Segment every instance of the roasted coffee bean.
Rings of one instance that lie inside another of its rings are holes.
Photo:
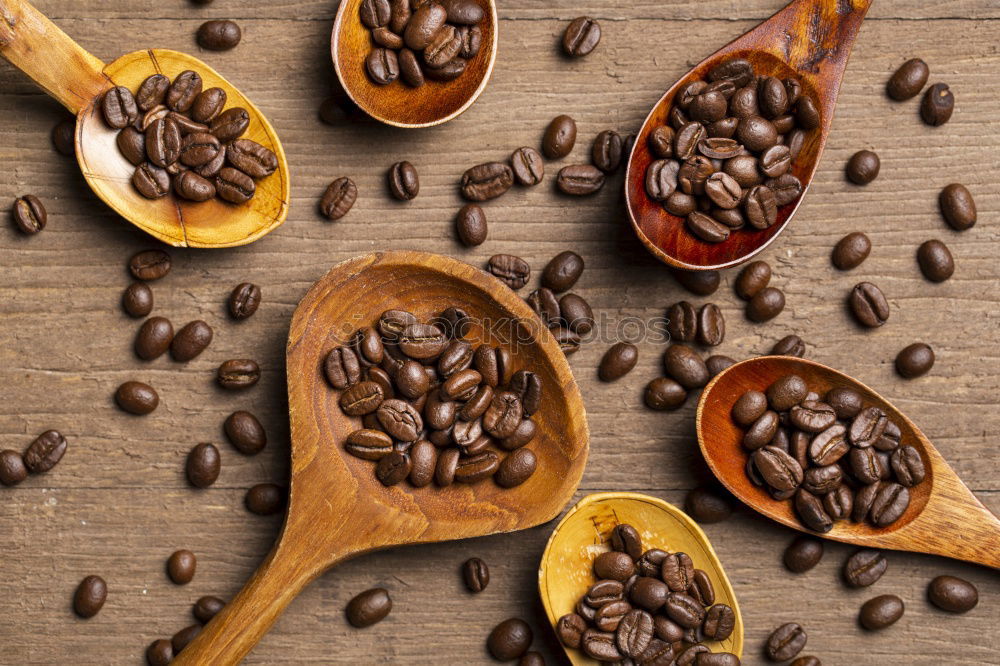
[[[422,420],[418,411],[411,405],[404,401],[396,399],[388,399],[383,401],[378,405],[376,413],[378,420],[384,431],[400,442],[413,442],[418,438],[423,428]],[[347,390],[343,395],[368,384],[372,386],[372,382],[362,382],[352,389]],[[380,387],[377,392],[381,394]]]
[[[770,121],[758,115],[754,115],[740,119],[737,129],[736,135],[739,141],[749,150],[755,152],[763,152],[777,143],[778,134],[776,129]]]
[[[168,167],[176,162],[181,155],[182,143],[182,137],[178,124],[168,117],[155,120],[145,132],[145,141],[146,151],[150,162],[159,167]]]
[[[825,430],[836,422],[836,414],[834,409],[825,403],[814,400],[805,400],[800,404],[792,407],[789,414],[789,422],[800,430],[811,433],[817,433]]]
[[[693,342],[697,334],[698,326],[697,312],[692,304],[687,301],[679,301],[669,307],[666,314],[667,320],[667,330],[672,341],[683,342]]]
[[[410,20],[406,26],[404,33],[404,39],[407,46],[414,51],[421,51],[429,46],[435,36],[444,25],[447,19],[447,12],[445,8],[436,2],[427,2],[415,9]]]
[[[874,328],[882,326],[888,318],[890,313],[888,302],[880,289],[875,285],[869,282],[862,282],[855,286],[851,291],[848,302],[853,314],[858,323],[869,328]]]
[[[390,453],[380,458],[376,466],[375,471],[376,478],[385,486],[388,487],[398,484],[408,477],[412,468],[412,464],[410,458],[406,453],[394,450]]]
[[[339,347],[331,350],[327,355],[324,361],[324,374],[331,387],[342,390],[355,385],[360,381],[362,375],[360,362],[355,352],[347,347]]]
[[[915,378],[926,374],[933,367],[935,356],[932,348],[924,343],[913,343],[900,351],[897,355],[895,361],[895,366],[899,375],[905,378]]]
[[[490,258],[487,267],[490,273],[497,277],[512,289],[516,290],[524,287],[530,276],[530,266],[520,257],[504,254],[498,254]]]
[[[911,446],[901,446],[892,453],[891,460],[891,467],[897,481],[905,487],[912,487],[922,482],[925,477],[925,467],[922,459],[917,449]]]
[[[886,90],[889,97],[898,101],[910,99],[920,93],[929,78],[929,69],[926,63],[919,58],[913,58],[903,63],[893,74],[887,83]]]
[[[771,355],[781,355],[794,356],[800,358],[804,357],[806,349],[804,341],[798,336],[793,334],[786,336],[777,342],[772,348],[770,352]]]
[[[439,455],[434,478],[436,484],[440,487],[446,487],[452,484],[455,478],[457,467],[461,453],[459,449],[455,448],[450,448],[442,451]]]
[[[754,423],[764,415],[767,410],[768,404],[768,400],[764,393],[754,390],[748,390],[734,403],[731,413],[734,421],[739,425],[743,427],[747,427]]]
[[[320,201],[320,212],[331,221],[340,219],[350,211],[357,199],[358,193],[355,183],[349,177],[340,177],[331,182]]]
[[[685,628],[692,629],[700,627],[705,618],[706,612],[704,607],[695,599],[687,594],[672,591],[666,598],[665,604],[667,617]]]
[[[145,321],[138,331],[134,344],[134,349],[137,356],[144,360],[152,360],[165,353],[170,346],[174,335],[174,331],[170,321],[163,317],[151,317]]]
[[[623,523],[615,526],[612,531],[611,536],[611,546],[614,551],[625,553],[634,560],[638,560],[642,556],[643,552],[641,537],[638,532],[633,526]]]
[[[250,119],[249,114],[245,109],[238,107],[234,107],[224,111],[213,120],[210,125],[210,132],[218,138],[220,142],[227,143],[238,138],[245,132],[249,125]]]
[[[370,29],[374,29],[388,24],[390,20],[392,11],[389,0],[363,0],[360,4],[359,10],[361,22]]]
[[[821,540],[808,536],[799,536],[794,539],[786,549],[783,559],[786,568],[795,573],[803,573],[815,567],[823,556],[824,548]]]
[[[587,629],[587,623],[582,617],[574,613],[570,613],[559,618],[556,627],[556,633],[561,643],[566,647],[576,649],[580,647],[581,638]]]
[[[708,369],[711,377],[714,377],[726,369],[736,364],[736,360],[728,356],[722,355],[712,355],[705,360],[706,366]]]
[[[29,194],[16,199],[12,210],[13,219],[20,232],[30,235],[36,234],[46,226],[47,220],[47,213],[45,207],[37,197]]]
[[[753,455],[754,465],[759,473],[767,484],[776,490],[786,492],[793,490],[801,484],[803,479],[803,470],[796,460],[780,448],[769,445],[756,450]]]
[[[862,405],[862,399],[859,393],[850,388],[842,387],[837,387],[828,391],[824,399],[825,402],[833,407],[839,419],[852,419],[861,411]]]
[[[216,195],[216,187],[211,181],[197,174],[196,172],[188,170],[180,173],[174,180],[174,191],[180,196],[185,199],[196,202],[202,202],[212,198]]]
[[[392,608],[392,601],[387,590],[383,588],[374,588],[365,591],[352,598],[347,605],[345,611],[348,622],[356,628],[362,628],[374,625],[387,617]]]
[[[598,191],[603,187],[605,180],[605,174],[594,166],[588,165],[572,165],[561,168],[557,175],[556,183],[559,190],[565,194],[576,196],[582,196],[592,194]]]
[[[173,660],[174,654],[171,641],[166,639],[159,639],[154,641],[148,646],[145,655],[148,666],[167,666]]]
[[[285,505],[287,493],[286,489],[273,483],[261,483],[252,487],[247,491],[244,501],[246,508],[252,513],[263,516],[273,515],[281,512]]]
[[[675,131],[669,126],[664,125],[656,128],[648,135],[647,144],[650,151],[656,159],[662,159],[674,157],[673,149],[675,138]]]
[[[831,257],[833,265],[840,270],[849,270],[857,267],[867,258],[871,250],[871,243],[867,235],[862,232],[852,232],[843,237],[834,247]]]
[[[116,138],[116,143],[119,150],[124,157],[132,164],[136,166],[140,165],[147,159],[145,134],[130,126],[119,132]]]
[[[947,122],[953,113],[955,101],[954,96],[946,83],[936,83],[929,87],[925,93],[920,106],[920,114],[925,123],[932,126],[939,126]]]
[[[541,156],[535,149],[528,147],[521,147],[512,154],[510,160],[511,167],[515,178],[520,185],[525,186],[531,186],[536,185],[541,182],[544,177],[544,163]]]
[[[671,344],[664,353],[663,361],[666,374],[687,389],[701,388],[708,382],[709,374],[703,360],[689,347],[678,344]]]
[[[487,239],[488,227],[486,217],[482,208],[475,204],[467,204],[460,209],[455,221],[456,231],[461,242],[468,247],[473,247],[482,244]]]
[[[754,74],[752,65],[748,60],[741,58],[732,58],[715,65],[708,73],[708,80],[713,82],[721,80],[728,80],[733,82],[738,87],[747,86]]]
[[[788,148],[791,159],[795,160],[800,154],[807,138],[807,134],[804,130],[796,128],[788,133],[785,138],[785,144]],[[801,191],[801,182],[791,174],[787,173],[779,177],[791,183],[794,181],[797,185],[798,192],[793,196],[786,198],[775,193],[779,200],[779,205],[783,205],[798,196]],[[775,189],[772,185],[772,189]]]
[[[875,441],[874,447],[880,451],[885,452],[891,452],[900,446],[901,432],[898,426],[890,420],[886,425],[881,437]]]
[[[952,183],[943,188],[939,195],[939,206],[942,214],[949,225],[954,229],[960,231],[966,230],[974,226],[977,220],[977,209],[972,195],[965,186],[957,183]]]
[[[667,585],[660,580],[652,577],[640,575],[631,588],[629,598],[634,605],[650,612],[654,613],[662,608],[671,594]],[[697,606],[697,602],[692,599],[692,606]],[[676,618],[670,617],[676,622],[681,623]],[[679,609],[687,607],[679,604]]]
[[[559,115],[552,120],[545,131],[542,142],[542,152],[548,159],[560,159],[567,156],[572,150],[575,144],[577,133],[576,122],[569,115]]]
[[[736,90],[729,101],[729,112],[731,116],[740,119],[760,115],[760,108],[758,102],[758,96],[757,87],[751,83]]]
[[[859,615],[859,621],[864,628],[874,631],[883,629],[890,626],[899,620],[904,612],[904,603],[897,595],[887,594],[870,599],[862,605]]]
[[[422,86],[425,82],[423,70],[415,53],[411,50],[407,48],[402,48],[397,55],[397,61],[399,69],[399,74],[402,81],[409,86],[415,88]],[[387,33],[395,38],[399,38],[395,33]]]
[[[525,300],[547,328],[552,328],[559,325],[561,321],[558,297],[548,288],[542,287],[531,292]]]
[[[705,128],[702,123],[693,121],[685,124],[677,130],[674,140],[673,151],[673,156],[678,160],[685,161],[690,159],[696,155],[699,146],[707,137]]]
[[[363,429],[352,432],[347,438],[345,444],[345,450],[353,456],[367,460],[377,461],[394,451],[393,440],[389,435],[379,430],[371,429]]]
[[[171,115],[173,112],[161,104],[154,107],[142,115],[133,126],[138,130],[145,132],[156,120],[168,118],[178,123],[178,118],[186,117],[182,114]]]
[[[869,514],[876,495],[883,484],[880,481],[863,487],[855,493],[854,505],[852,509],[851,519],[855,522],[862,522],[866,520]]]
[[[240,43],[242,36],[241,28],[235,22],[228,20],[210,20],[200,26],[197,32],[197,41],[202,48],[217,51],[223,51],[233,49]]]
[[[607,350],[598,367],[598,376],[602,381],[609,382],[619,379],[630,372],[636,365],[638,358],[638,350],[635,345],[625,342],[618,342]]]
[[[683,386],[671,378],[661,377],[650,381],[647,385],[644,394],[644,402],[649,408],[659,411],[679,409],[687,399],[687,392]]]
[[[171,645],[174,653],[178,654],[197,637],[201,630],[201,624],[196,624],[188,626],[174,634],[171,640]]]
[[[618,662],[623,656],[617,647],[615,634],[610,632],[604,632],[593,629],[587,629],[582,636],[580,647],[586,655],[594,659],[606,662]]]
[[[237,390],[252,387],[259,381],[261,374],[260,367],[255,361],[248,359],[232,359],[221,364],[217,371],[217,381],[221,387],[230,390]]]
[[[706,637],[711,640],[722,641],[730,636],[735,627],[735,613],[729,605],[721,603],[711,606],[707,611],[703,628]]]
[[[192,485],[199,488],[206,488],[214,484],[218,478],[221,467],[221,458],[218,450],[212,443],[201,443],[192,448],[187,457],[186,464],[186,476]]]
[[[822,533],[830,531],[833,523],[832,519],[826,511],[821,499],[800,487],[794,494],[794,506],[797,514],[802,522],[811,530]]]
[[[170,343],[170,351],[174,360],[180,362],[186,362],[200,355],[211,343],[214,334],[212,328],[205,322],[201,320],[195,320],[187,324],[179,330]]]
[[[515,450],[502,461],[496,471],[494,479],[498,486],[502,488],[510,488],[518,486],[528,480],[536,470],[537,464],[537,457],[530,449],[522,447]]]
[[[250,283],[241,283],[234,288],[230,295],[228,302],[228,309],[230,314],[234,319],[241,320],[246,319],[253,315],[258,309],[261,299],[261,290],[257,285]]]
[[[717,271],[691,271],[675,270],[670,272],[678,282],[683,287],[688,291],[696,295],[705,296],[710,295],[716,291],[721,281],[721,274]]]
[[[845,563],[843,570],[843,576],[848,585],[852,587],[867,587],[878,581],[886,571],[888,563],[882,552],[874,549],[861,549],[852,554]]]
[[[569,330],[578,335],[585,335],[592,330],[595,322],[593,311],[585,299],[574,293],[567,293],[559,301],[561,318],[565,323]]]
[[[796,177],[788,172],[776,178],[767,180],[764,185],[774,194],[776,205],[780,207],[793,202],[799,198],[804,190],[801,181]]]
[[[154,74],[147,78],[140,86],[135,96],[136,105],[139,111],[146,112],[164,103],[170,84],[169,78],[161,74]]]
[[[390,49],[380,47],[372,50],[367,57],[365,61],[365,67],[369,77],[375,83],[379,85],[388,85],[394,81],[399,77],[400,69],[397,57],[396,52]]]
[[[458,25],[474,25],[479,23],[485,18],[485,13],[481,6],[474,0],[443,0],[440,4],[445,8],[447,15],[447,20],[451,23]]]
[[[609,174],[617,171],[621,165],[624,157],[624,140],[619,133],[613,130],[606,130],[599,133],[593,143],[591,154],[593,164],[602,171]]]
[[[687,227],[695,236],[704,241],[710,243],[719,243],[728,239],[730,232],[729,228],[725,225],[718,222],[707,214],[696,211],[689,214],[686,219]]]
[[[183,549],[172,553],[167,562],[167,573],[172,582],[178,585],[184,585],[192,581],[196,572],[197,562],[194,553],[189,550]]]
[[[641,577],[660,578],[662,574],[662,565],[669,555],[666,551],[654,548],[646,551],[636,561],[637,575]],[[631,584],[627,590],[630,594],[633,586],[636,581],[631,581]]]
[[[523,412],[520,399],[517,394],[511,391],[496,391],[488,408],[483,415],[483,429],[498,440],[513,434],[522,417]]]
[[[845,519],[851,514],[853,507],[853,494],[850,488],[846,485],[842,485],[823,496],[823,503],[824,509],[831,519],[835,521]]]
[[[794,113],[796,121],[802,129],[809,130],[819,127],[821,120],[820,112],[813,99],[804,95],[799,98],[794,106]]]
[[[909,506],[910,496],[908,489],[897,483],[885,482],[879,486],[872,503],[868,518],[877,527],[884,527],[894,522],[900,518]]]
[[[739,297],[745,300],[750,300],[768,285],[771,277],[771,269],[769,264],[764,261],[758,260],[752,262],[743,268],[739,274],[734,286],[736,292]]]
[[[464,370],[470,367],[473,361],[474,352],[472,346],[468,343],[461,340],[452,340],[438,359],[437,364],[437,369],[440,375],[444,377],[449,377],[457,372]]]
[[[129,381],[119,386],[115,394],[115,400],[119,407],[127,412],[138,415],[145,415],[155,410],[159,402],[158,393],[150,386],[141,382]]]
[[[201,624],[206,624],[225,607],[225,602],[220,598],[213,596],[203,596],[198,599],[192,608],[192,614]]]
[[[743,202],[745,215],[749,224],[757,229],[766,229],[777,222],[777,201],[773,191],[765,185],[757,185],[750,189]]]
[[[432,482],[436,468],[438,455],[436,447],[429,441],[425,439],[420,439],[411,446],[408,452],[410,461],[409,481],[414,488],[424,488]]]
[[[252,179],[241,171],[225,166],[220,172],[215,182],[218,196],[226,201],[236,204],[244,203],[254,196],[256,187]]]
[[[758,162],[757,158],[751,155],[738,155],[727,160],[723,167],[724,172],[729,175],[743,188],[747,191],[753,187],[760,184],[762,180],[758,167]]]
[[[76,153],[75,144],[75,136],[76,126],[75,119],[64,119],[55,125],[52,130],[50,137],[54,147],[60,154],[66,157],[74,157]]]
[[[637,657],[645,651],[653,637],[653,616],[641,609],[632,609],[627,611],[616,626],[616,644],[619,650],[624,656]],[[609,606],[611,605],[602,607],[598,614]],[[620,602],[626,606],[628,606],[627,602]]]
[[[601,29],[599,23],[593,18],[582,16],[575,19],[569,24],[564,32],[562,40],[562,47],[565,54],[572,57],[582,57],[591,53],[601,40]]]
[[[702,306],[698,313],[697,326],[697,339],[700,344],[707,346],[716,346],[722,343],[725,337],[725,322],[720,308],[714,304],[710,303]]]
[[[773,409],[783,412],[806,399],[808,388],[804,380],[797,375],[789,374],[774,381],[766,390],[767,398]]]
[[[846,166],[846,174],[848,179],[852,182],[858,185],[865,185],[873,181],[879,175],[880,161],[878,155],[872,151],[866,150],[862,150],[855,153],[849,160]]]
[[[939,240],[934,239],[923,242],[918,249],[917,260],[924,277],[933,282],[942,282],[950,278],[954,272],[954,260],[947,246]]]
[[[203,81],[199,74],[190,70],[186,70],[177,76],[169,88],[166,95],[166,104],[171,110],[183,113],[188,111],[203,88]]]
[[[927,594],[930,601],[941,610],[954,613],[965,613],[975,608],[978,603],[978,591],[973,584],[963,579],[948,575],[942,575],[934,578],[928,586]]]
[[[492,387],[504,385],[510,381],[512,374],[510,353],[504,348],[493,348],[486,345],[480,345],[474,355],[473,362],[474,368],[480,375],[483,382]],[[481,380],[476,379],[476,384]]]
[[[809,457],[816,465],[825,466],[834,464],[848,452],[850,448],[845,429],[842,425],[836,424],[816,435],[809,445]]]
[[[490,579],[489,569],[486,563],[480,558],[473,557],[469,559],[463,564],[462,569],[463,579],[468,590],[474,593],[479,593],[485,590],[489,583]]]
[[[462,36],[454,26],[447,24],[439,29],[423,52],[424,61],[429,68],[437,68],[445,65],[457,57],[462,48]]]
[[[406,201],[411,200],[417,196],[419,192],[419,182],[418,173],[411,163],[404,161],[393,164],[388,173],[388,180],[390,192],[396,200]]]
[[[710,216],[717,221],[732,229],[739,229],[745,227],[745,217],[739,208],[728,209],[713,207],[710,212]]]
[[[425,71],[426,78],[436,81],[446,82],[454,80],[460,76],[465,70],[468,62],[462,58],[456,58],[437,68],[432,68],[428,67]]]
[[[181,135],[183,137],[189,134],[198,133],[207,133],[209,130],[209,126],[205,124],[196,122],[187,115],[178,112],[170,111],[165,118],[172,120],[177,125]]]
[[[114,129],[122,129],[134,123],[138,117],[139,111],[134,96],[128,88],[121,86],[110,88],[104,95],[100,104],[104,119],[108,126]]]
[[[205,124],[209,123],[217,117],[225,108],[227,97],[226,91],[218,87],[215,87],[204,90],[197,96],[190,110],[191,118],[194,122]]]
[[[495,198],[500,196],[509,190],[513,183],[514,173],[508,165],[498,162],[489,162],[471,168],[464,173],[461,180],[461,190],[464,197],[472,201],[483,201]]]
[[[672,592],[686,592],[692,584],[695,570],[690,556],[682,552],[667,554],[662,561],[660,573],[662,579]]]
[[[236,411],[229,415],[224,423],[224,431],[231,444],[242,453],[249,455],[253,455],[260,452],[266,446],[267,440],[266,433],[259,421],[254,415],[246,411]]]
[[[89,575],[82,580],[76,589],[73,600],[73,607],[75,612],[79,617],[87,619],[96,616],[103,607],[107,598],[107,585],[102,577],[94,575]]]
[[[785,297],[782,291],[774,287],[765,287],[749,300],[746,309],[747,316],[751,321],[758,322],[763,322],[768,321],[778,316],[784,308],[785,304]]]
[[[790,660],[800,653],[807,641],[807,635],[800,625],[793,623],[786,623],[775,630],[769,637],[765,646],[765,654],[771,661],[780,662]]]
[[[678,173],[681,165],[676,161],[671,159],[663,159],[652,162],[647,168],[645,179],[646,192],[650,198],[656,201],[666,201],[676,190]]]
[[[716,170],[712,160],[701,155],[697,155],[683,162],[678,171],[678,186],[684,193],[699,196],[703,195],[706,181]]]
[[[635,572],[635,566],[631,557],[626,553],[612,550],[607,552],[602,553],[595,558],[593,565],[595,575],[600,579],[608,579],[615,580],[625,583]]]
[[[28,470],[21,454],[16,451],[8,450],[0,451],[0,485],[9,486],[17,485],[26,479],[28,475]]]
[[[718,207],[724,209],[733,209],[741,202],[743,193],[739,184],[730,176],[722,172],[716,172],[709,177],[705,185],[705,192],[709,199]],[[762,186],[758,186],[755,190]]]
[[[226,147],[226,159],[231,165],[253,178],[260,179],[272,174],[278,168],[278,159],[272,151],[264,146],[254,141],[246,139],[238,139]]]
[[[760,79],[758,86],[758,102],[761,112],[765,117],[773,119],[785,113],[789,107],[789,103],[787,91],[784,83],[775,77],[765,76]]]
[[[888,419],[884,411],[874,405],[862,410],[852,421],[849,432],[851,444],[863,448],[872,446],[880,438],[886,427]]]
[[[63,457],[67,448],[67,441],[58,431],[48,430],[37,437],[24,452],[23,457],[18,456],[26,470],[33,474],[39,474],[47,472],[53,468]],[[18,466],[17,461],[11,461],[10,477],[15,479],[18,475]]]

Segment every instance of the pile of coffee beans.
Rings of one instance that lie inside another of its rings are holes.
[[[36,437],[22,454],[10,449],[0,451],[0,484],[7,486],[13,486],[19,484],[25,480],[29,474],[42,474],[48,472],[60,462],[66,452],[68,444],[64,436],[56,430],[49,430]]]
[[[725,242],[734,229],[765,230],[777,222],[778,209],[801,196],[803,185],[790,171],[810,133],[820,125],[820,111],[798,79],[757,75],[748,59],[734,58],[715,65],[708,73],[708,80],[695,80],[684,85],[674,97],[667,124],[656,128],[649,136],[648,147],[654,158],[646,172],[646,194],[662,204],[667,213],[686,219],[687,230],[705,243]]]
[[[426,80],[445,82],[455,80],[464,73],[468,62],[478,54],[482,45],[483,35],[481,25],[486,15],[480,4],[472,0],[415,1],[411,0],[362,0],[359,11],[362,24],[370,30],[375,46],[366,58],[365,67],[370,80],[377,85],[387,85],[399,79],[413,88],[423,86]]]
[[[868,522],[876,527],[885,527],[899,519],[910,505],[910,489],[925,480],[925,464],[918,449],[901,442],[901,430],[879,406],[865,406],[862,396],[851,388],[833,387],[822,400],[798,375],[790,374],[776,380],[764,391],[749,389],[734,403],[731,412],[734,422],[745,430],[742,445],[750,453],[746,465],[747,476],[756,485],[766,488],[776,501],[793,500],[795,511],[803,525],[814,531],[824,533],[832,529],[834,521],[850,518],[855,522]]]
[[[172,193],[187,201],[203,202],[216,197],[233,204],[241,204],[251,199],[256,193],[256,181],[271,175],[278,167],[278,157],[269,149],[255,141],[240,138],[250,126],[250,113],[239,106],[226,109],[227,93],[220,88],[203,89],[203,80],[197,72],[186,70],[172,81],[162,74],[154,74],[144,81],[135,95],[127,87],[117,86],[107,91],[100,104],[104,119],[109,127],[118,130],[117,145],[122,155],[137,168],[131,180],[135,189],[147,199],[158,199]]]
[[[696,568],[689,555],[656,548],[644,549],[639,533],[632,525],[620,524],[612,530],[611,550],[594,557],[593,571],[597,580],[577,603],[575,611],[562,616],[557,622],[556,633],[565,648],[582,650],[587,656],[602,662],[619,662],[631,660],[638,664],[691,664],[703,666],[738,666],[741,660],[732,653],[713,652],[706,643],[726,640],[734,630],[736,619],[733,609],[724,603],[717,603],[714,589],[707,572]]]
[[[346,344],[329,350],[322,367],[328,384],[340,393],[339,406],[346,415],[361,418],[363,427],[346,436],[345,450],[355,457],[375,462],[375,473],[380,482],[389,487],[408,479],[412,487],[421,488],[434,483],[441,488],[457,483],[474,484],[490,477],[502,488],[516,487],[529,479],[537,467],[537,456],[526,446],[534,437],[537,426],[532,417],[541,405],[542,383],[538,374],[526,369],[514,370],[512,355],[504,348],[482,344],[477,347],[465,340],[473,319],[460,308],[448,307],[431,323],[422,323],[414,314],[400,310],[385,311],[374,326],[359,329]]]

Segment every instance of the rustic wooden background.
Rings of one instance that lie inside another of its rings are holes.
[[[197,317],[211,322],[217,334],[211,348],[191,364],[137,361],[130,348],[137,325],[118,305],[131,253],[156,244],[110,212],[91,193],[72,162],[51,150],[48,131],[65,113],[21,74],[0,61],[0,208],[31,191],[47,203],[50,225],[38,237],[23,237],[5,220],[0,233],[0,446],[20,449],[45,428],[59,428],[70,440],[69,452],[54,472],[0,492],[0,664],[139,664],[146,644],[190,624],[189,604],[205,593],[231,597],[266,553],[281,521],[248,515],[241,502],[248,486],[287,475],[288,443],[283,357],[288,321],[299,298],[334,262],[375,249],[416,248],[445,253],[479,264],[495,252],[519,253],[537,269],[561,249],[577,249],[589,266],[577,288],[606,320],[605,333],[571,359],[589,410],[592,453],[578,496],[601,490],[641,490],[677,503],[704,475],[693,436],[693,400],[680,412],[659,415],[641,407],[642,387],[659,372],[662,343],[642,342],[639,366],[613,386],[597,382],[594,368],[624,317],[653,318],[685,294],[631,236],[620,205],[620,175],[592,199],[570,200],[555,194],[552,179],[489,204],[490,238],[480,248],[464,250],[453,239],[452,218],[460,203],[455,184],[464,168],[537,142],[549,118],[564,112],[577,118],[581,134],[571,160],[587,161],[591,140],[601,129],[636,130],[653,102],[688,66],[779,8],[780,0],[637,2],[500,0],[500,53],[491,85],[474,108],[446,127],[404,132],[367,124],[321,125],[315,111],[332,86],[328,42],[336,2],[218,0],[204,8],[182,0],[37,0],[37,6],[103,60],[151,45],[197,52],[194,31],[207,18],[236,18],[245,34],[234,52],[199,54],[253,98],[281,133],[294,176],[292,211],[285,226],[249,248],[173,252],[174,270],[154,287],[157,312],[178,326]],[[1000,512],[1000,371],[997,156],[1000,145],[1000,6],[989,0],[879,0],[864,25],[846,76],[829,144],[810,194],[790,229],[766,254],[789,301],[784,314],[768,325],[750,324],[732,291],[732,272],[714,297],[728,317],[728,337],[718,351],[740,358],[765,352],[781,336],[795,331],[808,341],[808,354],[877,387],[908,412],[988,507]],[[310,586],[250,657],[247,663],[489,663],[483,641],[494,624],[512,614],[529,618],[551,663],[557,651],[537,602],[536,567],[551,524],[527,532],[377,554],[348,563]],[[1000,584],[996,572],[931,557],[891,554],[888,574],[870,590],[846,590],[837,578],[849,547],[831,544],[819,568],[797,577],[785,572],[779,558],[792,534],[741,508],[728,522],[706,526],[740,597],[748,632],[746,663],[759,663],[762,640],[779,623],[797,619],[810,634],[807,650],[829,664],[996,664]],[[248,459],[224,443],[221,480],[209,490],[194,490],[183,480],[183,457],[197,441],[223,442],[220,422],[237,407],[257,412],[271,440],[263,454]],[[895,66],[919,55],[958,97],[954,118],[940,129],[920,123],[917,100],[891,104],[882,87]],[[980,588],[981,606],[964,617],[945,616],[924,601],[925,584],[939,572],[971,578]],[[864,278],[881,284],[893,307],[889,324],[873,333],[857,329],[842,306],[847,289]],[[946,228],[936,210],[937,191],[953,180],[966,183],[978,199],[980,224],[961,235]],[[350,596],[376,584],[390,588],[396,606],[388,621],[367,630],[351,630],[341,612]],[[591,57],[568,62],[556,46],[567,21],[584,13],[600,19],[604,38]],[[905,598],[906,614],[897,625],[875,636],[857,628],[856,613],[863,600],[889,591]],[[256,389],[236,396],[217,390],[212,377],[219,362],[235,355],[259,358],[265,375]],[[937,286],[922,279],[914,258],[918,243],[936,236],[950,245],[958,266],[954,279]],[[315,206],[327,183],[342,174],[355,178],[361,193],[353,212],[337,224],[321,220]],[[111,396],[118,383],[136,377],[158,387],[162,406],[145,419],[115,409]],[[76,620],[69,607],[75,584],[90,572],[102,574],[111,586],[107,606],[93,621]],[[939,360],[929,377],[903,382],[891,369],[896,351],[917,339],[933,344]],[[837,238],[864,229],[875,244],[869,261],[848,275],[833,270],[827,257]],[[396,203],[386,194],[385,170],[398,159],[410,159],[421,172],[421,194],[413,203]],[[246,279],[262,285],[265,300],[254,319],[230,322],[223,307],[231,286]],[[864,189],[845,183],[842,164],[860,148],[874,148],[883,158],[880,178]],[[181,546],[198,553],[198,576],[186,587],[173,586],[163,573],[166,556]],[[461,561],[475,554],[490,563],[493,583],[482,596],[467,595],[457,573]]]

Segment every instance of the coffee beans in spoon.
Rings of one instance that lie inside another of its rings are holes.
[[[374,474],[385,487],[408,481],[413,488],[424,488],[433,482],[440,488],[456,483],[475,484],[492,477],[499,487],[512,488],[530,479],[539,461],[528,446],[538,429],[533,417],[541,405],[542,383],[540,377],[528,368],[515,370],[508,350],[483,344],[476,346],[464,339],[472,319],[462,308],[449,307],[428,323],[403,310],[388,310],[375,323],[356,332],[347,343],[329,350],[322,368],[328,384],[339,393],[339,406],[346,415],[359,418],[361,427],[348,434],[343,446],[350,455],[375,463]]]
[[[758,389],[747,390],[733,405],[732,418],[744,430],[743,449],[749,452],[746,468],[751,482],[767,490],[775,501],[792,501],[796,514],[807,529],[823,533],[831,530],[835,521],[849,518],[856,522],[867,522],[876,527],[887,527],[902,517],[910,503],[910,489],[924,481],[925,464],[918,450],[902,441],[900,428],[877,406],[865,405],[862,396],[851,388],[839,387],[830,390],[821,400],[798,375],[787,375],[776,380],[762,392]]]
[[[648,144],[657,159],[648,166],[646,182],[647,196],[663,205],[667,212],[686,219],[687,231],[706,243],[723,243],[735,229],[766,230],[777,222],[779,208],[796,200],[804,188],[791,169],[808,137],[819,124],[819,114],[814,100],[796,78],[784,79],[755,74],[750,61],[736,57],[719,64],[708,73],[708,80],[693,80],[678,91],[668,115],[668,125],[654,130]]]
[[[597,555],[593,562],[594,582],[577,604],[574,611],[561,617],[556,624],[556,634],[565,648],[580,650],[589,657],[604,662],[648,664],[741,663],[734,654],[718,652],[719,661],[705,661],[705,655],[713,654],[709,644],[729,638],[735,627],[736,613],[725,603],[716,603],[714,590],[707,574],[696,567],[690,556],[682,552],[672,552],[642,544],[638,530],[628,524],[619,524],[612,533],[611,550]]]

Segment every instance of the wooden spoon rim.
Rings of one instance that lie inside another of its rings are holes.
[[[348,10],[357,11],[358,0],[342,0],[334,20],[331,37],[331,56],[335,71],[341,86],[351,100],[356,105],[366,114],[377,121],[387,125],[404,129],[415,129],[431,127],[443,124],[461,115],[475,103],[489,84],[494,68],[498,51],[499,26],[495,0],[486,0],[489,10],[486,20],[492,27],[492,37],[489,52],[488,63],[478,84],[461,106],[449,112],[422,122],[407,122],[396,117],[392,114],[393,109],[387,104],[380,107],[369,103],[364,97],[357,95],[353,85],[353,81],[364,81],[366,85],[374,86],[363,71],[360,77],[351,75],[343,70],[341,60],[338,55],[340,48],[341,32],[347,28],[345,17]],[[443,90],[457,82],[460,78],[454,81],[441,83],[427,80],[423,86],[439,86]],[[389,85],[404,85],[398,81]]]
[[[742,657],[744,638],[744,625],[736,593],[722,563],[709,538],[699,525],[681,509],[659,498],[636,492],[613,491],[589,494],[579,500],[563,517],[554,528],[548,539],[539,564],[538,575],[539,594],[551,625],[554,630],[559,619],[553,598],[553,587],[567,585],[566,581],[556,581],[550,584],[547,577],[551,559],[561,556],[556,551],[556,540],[565,526],[576,520],[594,504],[610,504],[632,502],[648,504],[668,515],[705,549],[710,559],[710,564],[720,580],[724,594],[720,595],[717,590],[717,598],[721,596],[727,597],[737,619],[733,634],[723,642],[732,642],[734,654]],[[576,665],[587,665],[600,663],[589,658],[580,650],[569,650],[560,644],[569,660]],[[645,544],[644,547],[671,547],[667,544]],[[703,563],[695,561],[695,568],[704,569]],[[641,531],[645,526],[635,525]]]

